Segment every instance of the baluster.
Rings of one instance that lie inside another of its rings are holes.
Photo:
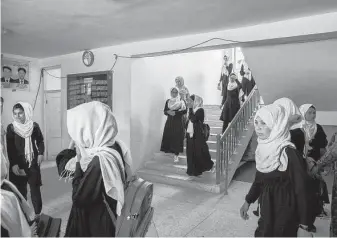
[[[221,159],[221,144],[220,146],[221,141],[220,140],[221,136],[219,133],[216,137],[217,142],[217,146],[216,163],[216,184],[220,184],[221,168],[220,169]]]
[[[224,162],[225,162],[225,166],[224,164],[225,170],[225,190],[224,194],[227,195],[228,193],[228,161],[229,157],[228,155],[229,151],[228,149],[226,155],[227,153],[227,155]],[[226,140],[226,144],[227,144],[226,148],[228,148],[228,142],[229,144],[228,140]]]

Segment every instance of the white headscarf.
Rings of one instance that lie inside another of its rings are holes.
[[[280,171],[286,171],[288,164],[288,158],[285,150],[281,151],[284,147],[289,146],[295,148],[295,146],[290,140],[290,134],[288,124],[288,115],[283,107],[275,104],[271,104],[263,107],[258,110],[255,116],[254,122],[258,116],[271,130],[270,136],[266,139],[263,140],[258,138],[258,144],[255,155],[256,162],[256,166],[257,170],[263,173],[268,173],[273,171],[277,169]]]
[[[93,101],[91,102],[82,104],[67,111],[67,124],[68,132],[71,138],[75,143],[80,152],[81,156],[80,164],[83,171],[85,172],[88,166],[94,157],[98,155],[106,194],[117,201],[117,215],[120,215],[124,202],[124,185],[132,175],[132,159],[129,151],[123,142],[115,139],[118,132],[117,123],[110,108],[101,102]],[[65,168],[70,173],[68,176],[75,171],[77,158],[75,157],[68,162]],[[123,159],[122,158],[118,152],[111,147],[116,141],[121,147],[123,155]],[[127,177],[124,176],[126,171]],[[123,163],[124,158],[125,168]]]
[[[33,130],[33,119],[32,121],[33,113],[33,109],[31,105],[29,103],[25,102],[18,102],[18,105],[19,104],[23,107],[25,116],[25,121],[23,124],[20,122],[16,121],[16,120],[13,113],[12,116],[14,121],[13,122],[14,132],[21,137],[25,139],[25,157],[28,162],[30,167],[31,163],[31,162],[34,157],[34,154],[32,141],[31,137]]]
[[[4,179],[8,178],[9,173],[10,165],[8,158],[4,152],[4,149],[2,144],[1,146],[1,182]]]
[[[316,121],[308,121],[305,119],[305,115],[309,109],[310,108],[315,106],[312,104],[305,104],[301,106],[300,109],[299,109],[303,117],[302,127],[304,130],[306,134],[306,139],[307,137],[308,141],[312,140],[315,136],[317,132],[317,125]]]
[[[168,106],[170,110],[177,110],[181,111],[186,110],[186,105],[184,101],[182,100],[181,99],[179,93],[179,89],[177,87],[173,87],[173,89],[172,87],[170,91],[171,93],[174,89],[177,90],[178,94],[177,97],[169,99]]]
[[[231,74],[230,77],[231,78],[235,78],[234,82],[231,82],[230,78],[227,86],[227,90],[231,91],[237,88],[238,87],[237,82],[236,83],[237,78],[235,74]]]
[[[315,136],[317,132],[317,125],[316,121],[308,121],[305,119],[305,115],[309,109],[310,107],[314,107],[314,105],[312,104],[303,104],[299,109],[303,117],[303,121],[302,121],[301,125],[305,133],[305,141],[304,156],[306,157],[308,153],[309,149],[309,144],[312,139],[314,139]]]
[[[27,221],[31,221],[34,219],[35,215],[33,210],[28,203],[17,189],[16,186],[6,179],[8,171],[5,158],[3,154],[1,154],[1,187],[4,183],[10,191],[5,190],[1,188],[1,224],[9,233],[10,237],[31,237],[32,235],[30,227]]]
[[[203,107],[203,100],[200,96],[194,95],[193,107],[192,109],[194,113],[199,109]],[[187,131],[192,139],[194,132],[193,123],[190,122],[192,121],[189,121]]]
[[[302,115],[299,109],[296,105],[291,99],[287,98],[280,98],[274,102],[274,104],[282,106],[286,111],[289,115],[289,124],[291,125],[290,130],[301,128],[302,116]]]

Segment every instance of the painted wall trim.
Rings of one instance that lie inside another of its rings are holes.
[[[316,122],[322,125],[337,126],[337,111],[317,111]]]
[[[333,39],[337,39],[337,31],[333,31],[335,32],[319,33],[317,34],[303,35],[287,37],[268,39],[254,41],[250,41],[237,43],[231,43],[218,45],[210,46],[199,47],[181,51],[176,49],[176,52],[169,51],[159,52],[144,54],[133,55],[131,56],[137,58],[150,57],[154,57],[167,54],[175,54],[190,53],[203,51],[210,50],[215,50],[232,48],[237,47],[249,47],[270,46],[275,45],[292,44],[296,44],[312,42],[329,40]]]

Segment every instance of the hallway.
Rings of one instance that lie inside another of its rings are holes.
[[[256,208],[256,204],[252,205],[249,213],[251,218],[247,221],[243,221],[239,215],[239,210],[244,198],[245,194],[249,189],[251,183],[246,182],[242,180],[252,177],[253,163],[247,163],[238,170],[240,174],[236,174],[233,181],[230,186],[228,195],[219,194],[214,194],[187,188],[183,188],[155,183],[154,188],[153,205],[155,209],[154,220],[149,229],[146,237],[163,237],[172,236],[201,237],[205,236],[212,237],[230,236],[234,237],[253,236],[257,222],[257,218],[251,212]],[[61,238],[63,237],[71,205],[71,183],[66,183],[58,178],[57,172],[53,161],[44,163],[42,171],[42,177],[43,181],[42,194],[44,202],[43,212],[55,217],[62,218]],[[328,236],[330,219],[317,219],[316,225],[318,230],[315,236],[320,237]],[[327,184],[330,188],[332,184]],[[330,210],[330,206],[326,207]]]

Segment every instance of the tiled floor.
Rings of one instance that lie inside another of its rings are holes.
[[[244,200],[244,197],[250,186],[250,183],[235,181],[231,184],[228,196],[213,194],[160,184],[155,184],[155,188],[153,204],[155,210],[154,217],[154,221],[151,225],[146,237],[168,237],[166,236],[201,237],[205,236],[212,237],[232,237],[253,236],[257,223],[257,218],[251,212],[257,205],[251,205],[250,218],[248,221],[243,221],[239,215],[239,210]],[[323,237],[329,235],[329,219],[320,219],[316,221],[317,230],[316,237]]]
[[[251,205],[250,218],[248,221],[243,221],[239,215],[239,210],[244,200],[244,197],[252,183],[233,181],[230,186],[228,195],[219,195],[196,190],[154,183],[154,193],[152,205],[155,209],[153,222],[150,227],[146,237],[160,237],[175,236],[200,237],[205,236],[212,237],[228,237],[253,236],[257,223],[257,218],[251,212],[256,209],[256,205]],[[71,185],[58,180],[57,171],[53,168],[48,168],[53,165],[45,163],[47,169],[43,169],[44,186],[42,190],[44,201],[44,205],[43,212],[54,217],[62,218],[62,223],[61,234],[63,237],[71,206]],[[329,235],[329,220],[318,219],[316,223],[317,229],[316,237],[323,237]],[[244,177],[236,176],[236,179],[245,178],[245,181],[251,181],[252,177],[255,172],[251,168],[249,176]]]

